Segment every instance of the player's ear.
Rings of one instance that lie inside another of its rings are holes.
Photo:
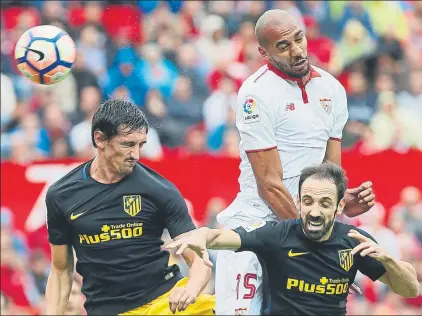
[[[345,198],[342,198],[339,203],[337,209],[337,214],[342,214],[343,211],[345,206],[346,202]]]
[[[259,52],[262,57],[266,59],[269,59],[269,56],[267,52],[263,47],[259,46],[258,49]]]
[[[104,149],[104,142],[105,138],[103,133],[100,131],[96,130],[94,133],[94,140],[98,148]]]

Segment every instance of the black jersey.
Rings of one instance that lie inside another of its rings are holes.
[[[305,236],[298,219],[263,223],[254,227],[244,228],[240,227],[234,230],[241,236],[241,248],[237,251],[251,251],[257,254],[264,271],[264,283],[268,290],[264,307],[263,314],[280,315],[345,315],[347,299],[350,286],[353,282],[358,270],[375,281],[385,273],[385,268],[380,262],[368,256],[362,257],[358,254],[353,256],[350,251],[360,242],[347,236],[350,229],[355,229],[364,235],[374,240],[372,236],[353,226],[335,222],[331,236],[327,241],[321,242],[312,241]]]
[[[74,247],[77,258],[76,270],[83,278],[82,292],[87,298],[85,305],[88,314],[118,314],[145,304],[171,289],[181,277],[177,265],[168,266],[169,252],[161,249],[163,242],[161,238],[164,229],[167,228],[172,238],[195,228],[189,215],[185,201],[175,186],[156,172],[139,163],[135,165],[133,173],[114,184],[101,184],[89,176],[91,162],[87,162],[73,170],[50,187],[46,196],[48,233],[50,243],[57,245],[69,244]]]

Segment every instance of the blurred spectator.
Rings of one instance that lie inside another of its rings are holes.
[[[188,77],[191,79],[192,89],[195,96],[205,101],[206,96],[209,94],[209,90],[205,82],[204,77],[206,73],[204,69],[201,69],[202,65],[200,58],[195,48],[195,46],[187,42],[178,49],[177,61],[177,65],[180,75]]]
[[[346,3],[344,10],[343,15],[339,23],[339,30],[340,34],[343,33],[350,21],[355,20],[353,21],[360,22],[360,24],[370,37],[375,40],[377,36],[375,32],[368,12],[365,7],[363,2],[359,1],[350,1]]]
[[[98,108],[100,104],[101,100],[100,92],[98,88],[94,86],[87,86],[81,89],[80,107],[83,117],[78,124],[73,127],[70,132],[70,142],[71,146],[74,151],[76,156],[80,158],[84,158],[91,159],[95,154],[95,149],[93,146],[91,136],[91,124],[94,114]]]
[[[234,50],[233,45],[226,35],[225,24],[224,19],[217,15],[210,15],[203,20],[201,24],[201,35],[196,41],[195,45],[200,55],[204,58],[204,62],[208,64],[208,68],[214,67],[219,59],[223,57],[228,58],[233,58]]]
[[[316,20],[316,22],[321,28],[322,33],[326,34],[326,35],[330,36],[330,31],[334,28],[330,12],[330,7],[329,9],[328,1],[308,0],[298,1],[297,4],[301,11],[307,16],[311,17]],[[306,20],[304,16],[304,21],[306,28]]]
[[[183,36],[185,40],[191,40],[199,35],[199,27],[200,21],[204,18],[206,14],[204,10],[205,4],[203,1],[194,0],[196,1],[184,1],[179,16],[180,17],[179,22],[181,23],[182,27]]]
[[[181,37],[183,30],[182,25],[178,23],[178,19],[176,15],[169,10],[167,3],[157,3],[156,8],[144,19],[143,28],[146,42],[157,42],[161,34],[170,33],[176,37]]]
[[[146,98],[145,113],[151,126],[156,129],[159,135],[162,144],[171,147],[175,147],[180,145],[183,141],[183,137],[185,130],[185,126],[179,125],[170,115],[169,117],[167,106],[164,102],[161,93],[157,90],[150,90]]]
[[[12,118],[14,114],[16,107],[16,97],[14,91],[13,83],[11,79],[5,74],[1,73],[1,91],[7,91],[7,93],[1,93],[1,126],[3,132],[3,126],[7,124]]]
[[[335,43],[329,38],[323,35],[320,31],[319,22],[311,16],[305,16],[304,21],[306,28],[306,36],[308,44],[308,57],[312,60],[312,64],[322,68],[328,70],[330,64]]]
[[[194,95],[192,88],[191,80],[187,77],[181,76],[176,80],[171,98],[169,98],[168,103],[168,113],[176,120],[180,123],[185,125],[186,127],[193,124],[198,123],[202,118],[202,104],[201,100]]]
[[[343,69],[359,59],[363,57],[366,57],[373,53],[376,49],[376,43],[370,36],[368,32],[358,20],[348,20],[344,28],[342,37],[335,48],[333,57],[330,66],[330,71],[335,74],[339,74]]]
[[[376,94],[370,90],[367,80],[362,72],[356,71],[350,73],[348,77],[348,92],[347,96],[349,116],[349,120],[354,121],[359,121],[368,122],[374,113],[376,109]]]
[[[41,250],[37,250],[31,253],[30,262],[31,271],[34,277],[35,283],[37,287],[39,292],[43,295],[45,295],[46,286],[49,273],[50,269],[50,262],[45,253]]]
[[[163,97],[166,99],[171,95],[174,83],[178,76],[178,72],[176,66],[170,61],[163,58],[161,48],[155,44],[147,44],[142,47],[142,53],[143,59],[140,64],[138,76],[144,80],[146,85],[149,89],[155,89],[159,90]]]
[[[106,38],[92,25],[87,25],[81,30],[79,43],[78,41],[77,45],[78,53],[78,58],[81,57],[85,67],[87,70],[91,71],[99,77],[103,76],[106,70],[107,66],[107,61],[106,57],[105,44]]]
[[[77,91],[77,83],[73,74],[72,73],[64,80],[51,86],[45,87],[43,88],[52,92],[54,103],[58,105],[59,108],[67,114],[75,113],[77,106],[77,102],[78,98]]]
[[[232,79],[228,77],[224,77],[219,83],[218,89],[211,94],[209,98],[205,101],[203,109],[203,116],[206,130],[208,134],[208,145],[211,150],[218,150],[222,144],[222,140],[223,134],[229,119],[230,111],[236,112],[236,102],[237,96],[235,90],[234,83]]]
[[[377,142],[374,132],[370,126],[357,122],[353,122],[354,124],[358,123],[358,136],[359,140],[355,144],[353,148],[354,151],[362,155],[370,155],[378,152],[385,149],[380,146]],[[345,127],[347,131],[350,127],[350,125]]]
[[[223,156],[227,157],[236,158],[240,156],[239,147],[240,137],[238,132],[236,128],[235,127],[231,127],[227,129],[226,129],[223,136],[223,142],[220,155]]]
[[[156,129],[150,126],[148,130],[148,135],[147,142],[143,147],[141,151],[141,157],[144,157],[150,160],[159,160],[163,158],[163,150],[160,139],[159,135]]]
[[[410,12],[409,17],[410,36],[406,42],[406,54],[410,70],[411,69],[422,69],[422,3],[419,1],[412,2],[414,10]]]
[[[186,132],[183,146],[180,152],[180,157],[185,157],[206,154],[206,139],[205,132],[202,127],[202,126],[191,126]]]
[[[419,189],[415,187],[410,187],[403,188],[401,195],[400,202],[392,208],[390,218],[389,225],[396,233],[400,233],[405,232],[412,233],[416,235],[422,246],[422,195]]]
[[[14,249],[11,235],[7,234],[2,234],[1,243],[1,253],[2,255],[0,260],[1,268],[0,266],[1,274],[1,292],[13,300],[13,304],[25,309],[40,308],[41,300],[41,296],[36,286],[33,276],[28,271],[26,266],[27,262],[22,260]]]
[[[67,20],[66,19],[67,13],[62,1],[56,1],[52,0],[54,1],[43,1],[42,12],[42,24],[49,24],[60,23],[62,28],[66,31],[70,30],[69,29],[69,25]]]
[[[386,211],[384,207],[381,203],[377,202],[368,212],[363,214],[359,216],[359,221],[360,223],[359,228],[367,232],[373,236],[380,246],[388,252],[394,259],[399,260],[401,259],[400,249],[397,237],[394,232],[390,229],[384,226],[385,219],[386,215]]]
[[[422,124],[422,69],[420,70],[414,70],[409,73],[408,80],[408,91],[402,91],[398,94],[397,99],[398,103],[401,108],[409,110],[415,116],[419,117],[419,124]]]
[[[31,161],[43,156],[47,156],[51,148],[51,142],[46,128],[42,127],[39,118],[33,113],[28,113],[22,119],[19,125],[5,138],[7,149],[10,154],[11,159],[16,159],[16,161],[24,162],[28,159]]]
[[[422,126],[418,120],[410,112],[405,109],[398,107],[395,95],[391,92],[384,92],[379,95],[378,102],[378,112],[373,117],[371,121],[371,127],[374,132],[375,142],[378,147],[385,149],[393,147],[413,147],[421,149],[422,147],[422,138],[419,136],[422,135]]]
[[[84,87],[89,86],[94,86],[99,88],[99,81],[94,73],[89,70],[85,67],[83,55],[78,55],[73,68],[72,73],[75,79],[77,87],[77,105],[75,113],[72,113],[77,117],[84,115],[81,111],[80,105],[81,91]]]
[[[0,211],[1,217],[0,221],[1,225],[1,237],[10,238],[12,247],[21,260],[25,260],[28,259],[29,251],[25,235],[24,233],[20,231],[15,229],[14,224],[14,216],[13,212],[9,209],[2,206]]]
[[[379,94],[383,92],[396,92],[396,84],[391,74],[383,73],[385,72],[380,72],[375,78],[374,86],[375,90],[375,93]]]
[[[300,10],[299,10],[297,6],[296,1],[284,0],[276,0],[278,1],[274,1],[273,6],[274,9],[280,9],[284,10],[288,12],[295,17],[299,24],[301,28],[301,29],[305,30],[306,29],[302,14]]]
[[[409,34],[409,30],[407,21],[403,11],[400,5],[400,1],[387,1],[371,1],[365,2],[355,1],[361,3],[368,13],[372,24],[373,30],[373,34],[380,36],[384,36],[388,34],[393,29],[399,41],[405,40]]]
[[[55,142],[65,140],[67,143],[68,139],[68,134],[72,128],[71,123],[69,119],[64,112],[58,105],[54,104],[49,104],[45,109],[43,113],[43,124],[46,130],[49,144],[47,146],[47,152],[50,153]]]
[[[118,87],[123,86],[129,91],[130,97],[139,107],[144,105],[147,88],[144,78],[140,77],[139,58],[132,47],[121,47],[117,52],[112,65],[107,71],[107,75],[102,78],[101,83],[105,98],[108,99],[112,96],[114,92]]]

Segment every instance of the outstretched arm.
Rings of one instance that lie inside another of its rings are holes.
[[[350,230],[348,236],[356,239],[361,243],[352,250],[352,255],[359,254],[363,258],[369,258],[365,260],[369,260],[374,259],[382,264],[381,269],[381,274],[385,269],[385,273],[377,279],[389,286],[395,293],[405,297],[417,297],[419,294],[419,282],[417,279],[416,271],[412,265],[403,261],[398,261],[393,258],[383,249],[371,239],[355,230]],[[371,262],[362,263],[366,268],[371,265]]]
[[[211,270],[209,266],[205,265],[204,261],[193,251],[190,249],[186,249],[180,253],[189,267],[189,278],[185,287],[176,287],[172,292],[169,299],[170,310],[174,313],[178,310],[183,311],[191,304],[195,302],[200,293],[204,290],[210,279],[211,275]],[[177,241],[190,234],[189,232],[173,238]]]
[[[185,251],[190,249],[203,259],[205,264],[211,268],[213,264],[209,259],[209,255],[207,249],[232,250],[236,250],[240,248],[241,244],[240,236],[235,231],[224,229],[212,229],[205,227],[203,227],[192,232],[188,235],[177,240],[167,245],[166,248],[169,249],[179,248],[176,254],[181,254]]]

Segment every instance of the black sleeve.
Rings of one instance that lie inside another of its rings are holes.
[[[46,217],[46,222],[48,233],[48,239],[51,244],[58,245],[72,244],[71,232],[71,228],[69,224],[66,220],[63,213],[60,210],[57,205],[58,204],[52,192],[49,189],[46,195],[46,206],[47,210]]]
[[[278,244],[281,240],[281,236],[283,232],[283,222],[273,222],[275,221],[268,222],[262,221],[262,222],[252,225],[248,227],[239,227],[233,230],[238,233],[241,239],[241,247],[236,251],[251,251],[257,253],[270,252],[274,250],[274,245]]]
[[[181,194],[175,186],[171,191],[167,192],[167,201],[163,207],[164,209],[164,222],[165,228],[167,228],[171,237],[172,238],[192,230],[196,229],[188,212],[188,209],[185,201]]]
[[[371,257],[367,256],[361,257],[360,252],[355,255],[357,262],[357,264],[358,270],[363,274],[367,276],[373,281],[375,281],[379,279],[386,271],[382,263]],[[368,233],[358,228],[353,228],[363,235],[369,238],[375,242],[377,243],[375,239]]]

